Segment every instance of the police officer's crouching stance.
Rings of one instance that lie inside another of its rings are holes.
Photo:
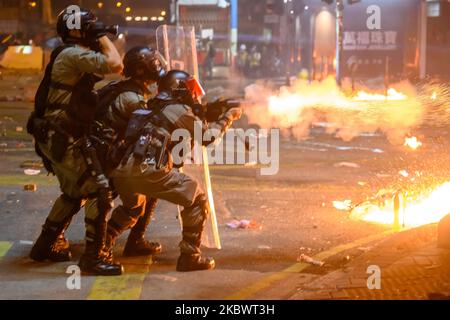
[[[205,223],[209,213],[207,198],[197,181],[173,168],[173,162],[171,152],[177,142],[171,140],[172,133],[178,129],[185,129],[194,137],[195,124],[203,122],[194,112],[192,106],[197,105],[197,98],[201,97],[203,90],[193,77],[183,71],[171,71],[159,81],[159,95],[148,102],[148,111],[140,110],[134,113],[129,125],[126,136],[129,146],[121,164],[111,175],[114,185],[122,200],[123,206],[129,212],[141,195],[150,198],[162,199],[184,207],[181,214],[183,229],[183,236],[180,246],[181,255],[178,260],[177,271],[191,271],[212,269],[216,266],[213,258],[202,258],[200,248],[202,235]],[[202,131],[214,128],[223,134],[231,126],[232,122],[240,118],[242,112],[240,108],[232,108],[212,122],[203,124]],[[133,217],[122,216],[120,226],[117,222],[108,224],[107,243],[111,250],[116,238],[133,223]]]
[[[98,93],[100,98],[99,111],[96,124],[99,139],[106,142],[106,150],[101,154],[107,154],[104,166],[108,172],[116,167],[120,163],[124,150],[121,144],[124,139],[129,121],[134,111],[147,108],[147,103],[150,93],[150,86],[154,85],[165,73],[165,62],[158,52],[149,47],[139,46],[131,49],[127,52],[123,60],[125,80],[111,83],[99,90]],[[143,195],[136,195],[135,202],[127,207],[119,206],[114,211],[108,225],[113,229],[121,228],[125,218],[127,227],[132,227],[124,251],[123,256],[145,256],[160,253],[162,248],[159,243],[147,241],[144,237],[147,228],[151,221],[157,202],[156,198],[148,199]]]
[[[91,127],[98,98],[93,90],[95,82],[99,80],[94,74],[120,73],[123,67],[121,59],[113,44],[106,36],[109,30],[98,22],[92,12],[82,9],[80,13],[66,10],[58,15],[57,31],[65,44],[53,52],[43,80],[37,92],[35,102],[35,110],[28,123],[28,131],[35,137],[37,153],[43,158],[46,168],[58,177],[62,194],[55,203],[30,254],[31,258],[37,261],[68,261],[72,257],[63,233],[74,215],[85,205],[86,215],[86,248],[80,262],[81,271],[103,275],[117,275],[122,273],[122,265],[113,263],[103,252],[107,213],[111,209],[112,197],[108,181],[103,172],[96,155],[95,149],[89,139]],[[81,20],[81,29],[69,29],[68,21],[77,21],[79,13]]]

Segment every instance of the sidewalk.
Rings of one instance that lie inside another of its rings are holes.
[[[320,277],[298,289],[296,293],[289,299],[293,300],[381,300],[419,300],[430,299],[430,294],[434,299],[441,298],[440,294],[450,295],[450,250],[439,249],[436,245],[437,231],[436,225],[431,225],[398,233],[386,239],[374,247],[365,248],[366,252],[349,262],[342,268]],[[381,290],[369,290],[367,284],[370,274],[366,272],[369,266],[378,266],[381,271]]]

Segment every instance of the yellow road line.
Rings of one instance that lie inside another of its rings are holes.
[[[13,243],[11,242],[0,241],[0,258],[4,256],[10,249],[13,245]]]
[[[268,287],[275,282],[282,280],[294,273],[300,273],[311,265],[303,263],[297,263],[281,271],[276,272],[250,285],[225,298],[227,300],[243,300],[248,299],[256,293]],[[329,250],[321,252],[314,256],[313,258],[317,260],[325,260],[335,255],[350,249],[368,244],[369,243],[383,238],[396,232],[391,230],[390,229],[389,231],[359,239],[350,243],[334,247]]]
[[[148,257],[143,261],[139,261],[139,264],[124,264],[125,273],[121,276],[103,277],[97,277],[87,298],[89,300],[136,300],[140,299],[143,283],[152,263],[152,257]]]

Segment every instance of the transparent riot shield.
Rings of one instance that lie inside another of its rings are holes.
[[[161,25],[156,31],[157,49],[166,60],[167,64],[169,70],[183,70],[194,76],[199,80],[199,76],[197,56],[197,51],[194,27]],[[210,218],[206,224],[205,231],[203,236],[202,243],[205,247],[220,249],[222,248],[219,234],[210,175],[207,152],[205,147],[196,146],[193,150],[200,150],[197,155],[193,154],[192,158],[200,157],[202,161],[191,161],[193,164],[186,164],[183,169],[185,173],[196,179],[202,186],[207,195],[211,213]],[[202,164],[194,164],[199,162]],[[180,214],[180,207],[178,209]]]

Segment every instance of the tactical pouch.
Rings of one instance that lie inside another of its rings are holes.
[[[70,143],[69,142],[69,138],[68,136],[58,132],[56,132],[52,135],[51,142],[51,148],[50,150],[53,160],[57,162],[62,162],[62,159],[63,160]]]
[[[134,112],[133,112],[128,125],[125,136],[126,141],[131,142],[132,142],[136,141],[139,137],[142,131],[142,130],[148,121],[149,116],[152,114],[152,111],[144,110],[138,110]]]

